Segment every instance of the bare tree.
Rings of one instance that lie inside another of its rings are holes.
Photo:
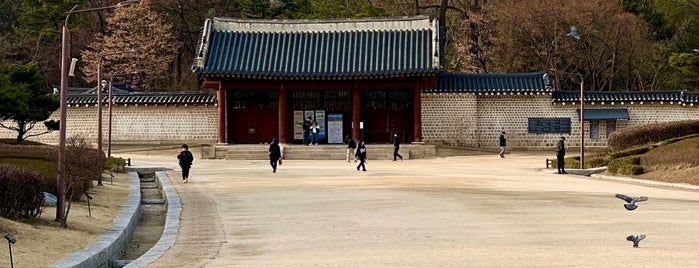
[[[568,73],[578,73],[584,76],[586,87],[591,90],[603,90],[630,89],[638,85],[635,73],[638,55],[643,54],[649,41],[645,23],[642,19],[625,11],[619,2],[609,1],[521,0],[493,1],[489,14],[496,23],[497,36],[494,40],[493,64],[496,70],[502,72],[527,71],[537,71],[555,69]],[[571,30],[570,26],[576,26],[581,39],[576,39],[565,35]],[[578,78],[572,75],[566,87],[570,87]]]
[[[175,62],[176,54],[180,43],[176,41],[172,33],[172,26],[161,18],[160,14],[150,10],[150,0],[144,0],[137,4],[128,6],[116,10],[112,16],[107,18],[106,23],[107,34],[98,36],[82,53],[82,57],[85,64],[84,72],[86,81],[91,82],[96,81],[97,64],[101,57],[103,69],[106,77],[122,73],[129,73],[142,72],[141,76],[133,77],[132,83],[148,91],[160,91],[169,89],[171,85],[171,75]]]

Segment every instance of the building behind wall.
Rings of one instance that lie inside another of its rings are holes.
[[[343,143],[345,135],[365,140],[369,143],[390,143],[394,134],[398,134],[404,142],[418,142],[422,140],[421,119],[421,89],[433,85],[437,72],[441,69],[436,20],[423,16],[386,19],[330,20],[324,21],[296,20],[246,20],[226,18],[216,18],[206,21],[193,71],[204,80],[204,87],[215,90],[218,95],[218,111],[217,142],[227,144],[256,143],[267,142],[277,136],[281,143],[301,143],[303,139],[301,127],[304,118],[310,117],[320,125],[319,143]]]

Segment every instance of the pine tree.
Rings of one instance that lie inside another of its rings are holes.
[[[87,49],[82,52],[83,70],[86,76],[85,80],[89,82],[96,82],[97,76],[97,66],[100,56],[104,79],[113,77],[114,81],[121,80],[126,80],[146,91],[166,91],[170,86],[172,69],[179,44],[174,37],[172,27],[161,16],[150,8],[150,0],[142,0],[140,3],[116,9],[113,15],[106,19],[106,35],[98,35],[95,41],[89,45]]]

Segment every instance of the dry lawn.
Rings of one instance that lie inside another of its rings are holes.
[[[68,217],[68,229],[60,228],[59,223],[54,222],[56,207],[45,207],[40,218],[24,222],[17,222],[6,219],[0,217],[0,231],[2,235],[10,233],[18,240],[12,247],[13,262],[15,267],[45,267],[62,259],[86,247],[103,235],[113,224],[114,219],[121,213],[122,209],[128,198],[130,183],[128,174],[120,173],[115,176],[112,186],[107,178],[104,182],[104,186],[96,186],[89,192],[93,198],[90,202],[91,217],[90,218],[86,200],[79,202],[73,202]],[[10,267],[9,250],[0,250],[0,267]]]
[[[695,185],[699,185],[699,138],[692,138],[683,140],[654,149],[645,154],[641,158],[641,165],[646,169],[646,173],[638,176],[638,178],[675,183],[686,183]]]

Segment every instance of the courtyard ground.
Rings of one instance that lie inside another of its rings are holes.
[[[136,166],[163,166],[175,169],[169,173],[183,200],[182,224],[177,243],[152,267],[342,267],[355,266],[378,267],[505,267],[616,267],[630,263],[638,267],[693,267],[699,256],[692,248],[697,244],[698,192],[659,188],[574,176],[560,176],[541,171],[547,153],[531,152],[508,154],[506,159],[500,159],[491,152],[462,151],[458,149],[440,150],[442,158],[399,162],[371,160],[366,173],[354,171],[354,165],[339,161],[285,161],[278,174],[272,174],[265,161],[196,160],[191,184],[179,185],[179,171],[173,156],[180,150],[171,145],[168,150],[161,148],[116,150],[118,155],[132,158]],[[88,217],[85,203],[73,204],[69,230],[60,229],[52,220],[55,208],[47,208],[41,220],[21,224],[5,220],[0,221],[0,231],[12,233],[18,240],[13,249],[15,267],[43,267],[87,246],[111,226],[111,217],[118,215],[125,200],[128,178],[116,179],[115,186],[98,187],[93,194],[98,196],[92,208],[93,217]],[[637,211],[629,212],[621,208],[621,201],[612,196],[617,192],[651,197]],[[637,250],[632,248],[625,236],[643,233],[649,235]],[[6,251],[0,254],[0,267],[10,266]]]
[[[370,159],[366,172],[356,171],[356,164],[343,161],[286,160],[275,174],[266,161],[195,159],[189,184],[182,184],[175,156],[178,149],[156,152],[125,152],[119,156],[132,158],[132,164],[137,167],[163,166],[174,169],[168,173],[182,200],[181,226],[175,244],[150,267],[623,267],[695,267],[699,259],[699,231],[699,192],[655,187],[570,175],[559,175],[543,171],[547,154],[536,152],[514,152],[501,159],[495,154],[459,156],[393,162],[389,160]],[[624,210],[622,201],[613,196],[617,193],[650,198],[634,211]],[[635,249],[625,237],[645,233],[648,237]]]

